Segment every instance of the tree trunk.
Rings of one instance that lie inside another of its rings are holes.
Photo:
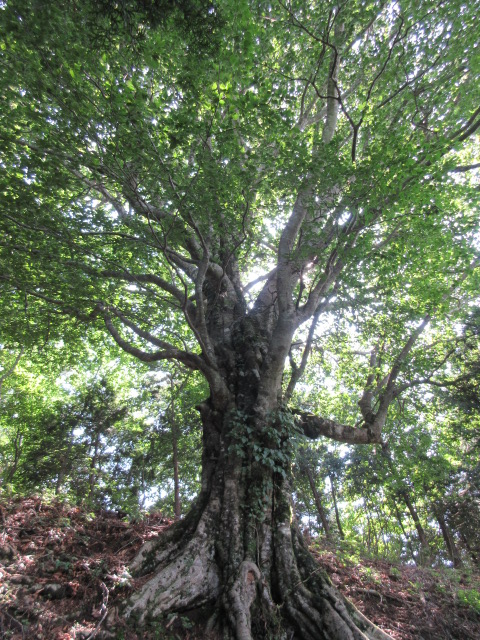
[[[179,474],[178,442],[179,438],[179,430],[176,418],[175,409],[174,381],[173,376],[170,378],[171,388],[171,424],[173,464],[174,488],[174,514],[175,520],[180,519],[181,513],[180,491]]]
[[[315,484],[315,482],[311,470],[307,463],[305,469],[312,493],[313,494],[318,516],[318,520],[319,519],[325,533],[325,536],[328,541],[332,540],[330,529],[330,525],[322,503],[320,495]]]
[[[88,497],[92,500],[94,496],[95,490],[95,486],[97,481],[98,475],[97,465],[100,443],[100,436],[99,432],[95,432],[95,439],[93,444],[94,450],[93,455],[91,459],[90,466],[90,471],[88,479],[89,493]]]
[[[425,532],[421,523],[417,512],[413,504],[407,491],[402,491],[398,493],[405,503],[414,523],[419,539],[421,551],[419,560],[421,564],[431,564],[432,558],[429,544]]]
[[[67,450],[63,449],[60,455],[60,468],[58,473],[57,480],[55,488],[55,495],[57,496],[62,492],[64,483],[68,473],[70,464],[71,453],[73,446],[73,434],[74,433],[70,432],[68,438],[68,443],[66,449]]]
[[[417,560],[415,556],[414,550],[409,535],[405,529],[403,522],[402,514],[401,514],[396,501],[395,496],[393,496],[392,499],[398,523],[403,533],[406,543],[408,549],[411,557],[414,563],[417,564]]]
[[[200,609],[209,615],[208,629],[222,638],[249,640],[260,638],[295,638],[299,640],[357,640],[369,638],[388,639],[388,635],[377,628],[341,596],[310,554],[292,517],[287,456],[288,429],[284,424],[244,420],[244,411],[235,410],[222,413],[214,409],[210,401],[199,406],[204,426],[202,489],[195,505],[183,520],[179,521],[158,540],[147,543],[134,561],[133,570],[149,575],[148,580],[127,605],[126,615],[135,616],[140,623],[147,617],[159,618],[175,612],[187,613]]]
[[[475,564],[480,566],[479,556],[478,556],[476,552],[472,547],[467,537],[464,532],[460,529],[459,534],[461,539],[464,547],[470,556],[474,564]]]
[[[343,540],[345,539],[343,528],[341,522],[339,512],[336,495],[336,490],[335,486],[334,477],[331,475],[329,476],[331,488],[331,493],[334,506],[335,516],[338,530],[340,538]]]
[[[437,504],[433,506],[433,511],[439,525],[446,547],[449,556],[455,569],[463,565],[460,553],[456,545],[453,537],[445,519],[444,513],[441,507]]]
[[[7,477],[7,482],[11,482],[16,474],[22,451],[23,439],[23,435],[18,428],[14,440],[14,458],[12,464],[8,470]]]

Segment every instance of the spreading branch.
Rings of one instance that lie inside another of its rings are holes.
[[[294,414],[297,418],[297,423],[300,429],[307,438],[316,439],[323,436],[339,442],[353,444],[370,444],[382,442],[380,432],[371,428],[357,428],[341,424],[333,420],[320,417],[306,412],[298,411],[294,411]]]
[[[144,362],[156,362],[162,360],[177,360],[181,362],[190,369],[196,370],[207,371],[206,365],[201,356],[181,350],[165,341],[159,339],[148,332],[140,328],[127,318],[118,310],[100,303],[97,308],[103,317],[106,328],[117,344],[126,352]],[[160,348],[160,350],[153,352],[148,352],[141,349],[124,339],[114,325],[110,313],[119,319],[121,323],[127,327],[137,335],[151,344]]]

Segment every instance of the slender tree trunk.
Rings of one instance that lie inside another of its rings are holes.
[[[334,477],[330,475],[329,477],[330,481],[332,500],[333,500],[335,516],[338,530],[340,538],[344,541],[345,537],[340,518],[338,506],[337,501],[335,484]]]
[[[413,504],[407,491],[403,491],[399,492],[399,495],[405,503],[414,523],[418,536],[421,548],[420,559],[420,564],[431,564],[432,560],[430,546],[417,512]]]
[[[70,432],[68,440],[67,449],[61,455],[60,467],[55,488],[55,495],[59,495],[62,491],[64,482],[69,469],[68,470],[69,465],[71,450],[72,452],[73,443],[72,439],[74,435]]]
[[[445,544],[449,557],[456,569],[463,565],[460,553],[456,545],[452,534],[447,524],[444,513],[440,505],[434,503],[433,507],[433,511],[439,525]]]
[[[411,557],[415,564],[417,564],[417,560],[415,556],[414,550],[409,535],[406,531],[403,523],[403,519],[397,504],[395,497],[392,498],[397,519],[399,525],[402,531],[405,538],[407,547],[410,553]]]
[[[467,537],[464,532],[460,530],[459,533],[460,537],[465,548],[475,565],[480,565],[479,557],[476,552],[472,547]]]
[[[317,511],[318,517],[322,526],[327,540],[331,541],[332,539],[329,522],[323,506],[321,498],[316,486],[313,476],[312,472],[308,464],[305,465],[305,470],[310,486],[314,499]]]
[[[89,492],[89,498],[92,499],[95,491],[95,484],[97,480],[98,475],[97,464],[99,454],[100,440],[100,435],[97,431],[95,434],[95,439],[93,444],[94,450],[90,465],[90,471],[88,480]]]
[[[23,439],[23,435],[18,428],[17,430],[14,442],[14,458],[7,475],[8,481],[12,481],[14,477],[17,470],[21,455],[22,449]]]
[[[367,530],[366,539],[364,536],[364,540],[369,553],[374,549],[375,555],[378,555],[378,537],[375,525],[374,526],[375,519],[372,515],[368,505],[367,499],[363,495],[364,508],[367,519]]]

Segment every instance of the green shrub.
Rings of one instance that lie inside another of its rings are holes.
[[[474,589],[469,590],[458,590],[458,598],[462,605],[472,608],[477,614],[480,614],[480,593]]]

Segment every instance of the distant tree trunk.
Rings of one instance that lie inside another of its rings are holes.
[[[449,557],[452,562],[454,567],[457,568],[463,565],[460,553],[456,545],[452,534],[446,521],[444,512],[439,504],[433,504],[433,511],[439,525]]]
[[[408,493],[406,490],[401,490],[399,495],[405,503],[414,523],[420,543],[421,551],[419,560],[421,564],[431,564],[432,560],[431,552],[429,543],[415,507],[412,502]]]
[[[315,481],[310,467],[307,462],[304,468],[307,476],[314,499],[317,511],[318,517],[322,526],[327,540],[331,541],[332,539],[329,522],[323,506],[321,498],[315,483]]]
[[[89,492],[89,498],[92,499],[94,495],[95,491],[95,486],[98,476],[97,462],[99,457],[100,441],[100,433],[98,430],[95,432],[95,436],[93,444],[93,453],[90,464],[90,471],[88,480]]]
[[[21,455],[22,449],[23,439],[23,435],[18,428],[15,435],[14,444],[14,458],[12,464],[9,469],[7,475],[7,481],[11,482],[13,479],[17,470]]]
[[[333,500],[336,522],[340,538],[344,541],[345,537],[340,518],[339,512],[336,495],[336,491],[334,478],[331,474],[329,477],[330,481],[332,500]]]
[[[60,467],[55,488],[55,495],[59,495],[62,491],[66,476],[69,471],[69,464],[71,451],[73,446],[73,442],[72,440],[73,436],[71,432],[69,434],[67,448],[60,455]]]
[[[175,520],[180,519],[181,513],[180,491],[179,474],[178,442],[179,438],[179,430],[175,410],[175,405],[174,382],[172,375],[170,379],[171,385],[171,429],[172,439],[173,461],[174,489],[174,514]]]
[[[418,564],[431,564],[432,558],[430,546],[426,535],[415,507],[411,499],[407,489],[403,489],[397,492],[397,496],[404,502],[413,521],[418,537],[420,544],[420,552],[418,560]],[[388,446],[382,446],[382,454],[387,463],[393,478],[398,482],[401,482],[392,459]]]
[[[403,519],[397,504],[395,497],[393,496],[392,500],[393,502],[398,524],[399,524],[405,538],[406,544],[411,556],[411,557],[415,564],[417,564],[417,560],[415,556],[414,550],[409,535],[404,528]]]
[[[476,552],[472,547],[467,537],[464,532],[460,529],[459,534],[462,541],[463,545],[470,556],[475,565],[480,565],[480,559]]]

